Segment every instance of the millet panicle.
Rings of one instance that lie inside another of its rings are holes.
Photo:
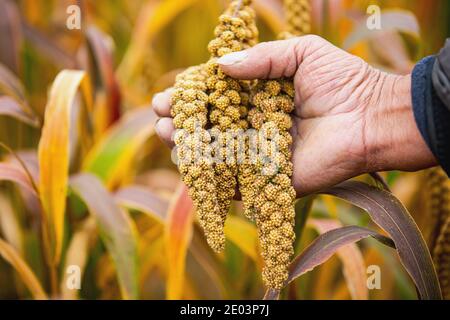
[[[252,189],[247,196],[250,202],[246,207],[250,207],[257,224],[264,262],[263,279],[267,286],[274,289],[281,289],[288,277],[288,268],[293,252],[293,242],[295,238],[294,227],[295,220],[294,201],[296,197],[296,193],[291,183],[291,179],[293,171],[293,166],[290,160],[292,139],[289,131],[292,126],[292,121],[290,115],[294,107],[294,88],[291,81],[284,79],[280,80],[268,80],[259,82],[252,97],[252,102],[255,108],[249,112],[249,120],[253,128],[259,131],[259,144],[264,156],[258,160],[250,185]]]
[[[295,216],[294,205],[296,194],[291,182],[293,166],[291,162],[291,152],[292,138],[289,131],[292,126],[292,121],[290,115],[294,108],[294,96],[295,90],[292,79],[277,79],[275,80],[260,80],[253,91],[251,102],[254,108],[249,111],[248,119],[251,127],[259,131],[258,140],[258,145],[265,148],[264,153],[272,160],[267,162],[260,158],[254,165],[247,168],[244,175],[240,179],[240,189],[244,203],[244,211],[247,217],[252,218],[257,222],[264,261],[263,279],[267,286],[276,289],[281,289],[288,277],[288,268],[294,251],[293,249]],[[280,35],[281,40],[309,33],[311,29],[310,7],[308,0],[286,0],[284,4],[287,17],[288,30]]]
[[[236,157],[236,138],[242,130],[246,130],[248,126],[247,117],[249,102],[250,82],[235,80],[223,73],[217,63],[217,58],[229,53],[246,49],[254,45],[257,41],[258,31],[255,24],[255,13],[249,6],[252,2],[248,0],[233,1],[225,12],[219,19],[219,24],[214,30],[215,38],[207,45],[212,58],[207,62],[207,71],[208,77],[206,83],[208,89],[210,109],[209,119],[212,126],[213,150],[217,150],[214,167],[215,171],[216,191],[219,205],[220,217],[223,226],[233,198],[235,193],[237,175],[239,167]],[[217,251],[222,250],[226,238],[222,237],[212,247]]]
[[[433,168],[428,171],[427,177],[428,201],[428,205],[430,213],[430,221],[426,221],[433,226],[430,236],[429,242],[430,248],[444,298],[450,300],[450,181],[444,171],[440,168]]]
[[[216,186],[210,146],[211,136],[207,130],[208,100],[205,83],[207,75],[204,65],[189,68],[177,76],[171,103],[171,111],[175,128],[177,129],[174,140],[177,147],[178,167],[183,181],[188,187],[190,195],[196,208],[200,224],[204,229],[208,243],[214,245],[224,237],[222,221],[218,219],[220,215],[216,191]]]
[[[309,34],[311,31],[311,15],[310,13],[311,9],[310,5],[309,0],[284,0],[284,5],[287,23],[287,32],[295,36]]]

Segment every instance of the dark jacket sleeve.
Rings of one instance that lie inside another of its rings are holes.
[[[450,176],[450,41],[447,40],[446,45],[437,56],[428,57],[420,61],[413,70],[412,79],[412,96],[415,119],[421,133],[430,149],[436,157],[446,173]]]

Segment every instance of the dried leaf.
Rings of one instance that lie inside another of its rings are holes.
[[[379,173],[375,172],[371,173],[370,172],[370,176],[374,179],[374,181],[378,184],[384,189],[389,192],[391,192],[390,188],[388,184],[385,180]]]
[[[20,256],[14,248],[6,242],[0,238],[0,254],[17,272],[24,283],[30,291],[33,297],[40,300],[47,299],[47,296],[40,283],[36,276],[28,265]]]
[[[366,283],[366,269],[362,253],[356,244],[353,243],[338,249],[337,254],[342,263],[344,276],[351,295],[353,300],[368,300],[368,289]],[[311,219],[307,222],[316,229],[321,234],[325,233],[332,230],[342,228],[342,224],[338,220],[328,219]]]
[[[90,26],[87,30],[86,37],[91,60],[90,60],[93,73],[92,78],[96,88],[97,95],[95,103],[94,117],[96,132],[101,133],[120,118],[121,114],[120,106],[121,102],[121,96],[119,86],[115,75],[112,39],[107,35],[94,26]]]
[[[20,14],[16,4],[12,1],[8,0],[0,1],[0,31],[1,35],[0,40],[0,62],[9,66],[18,75],[20,68],[20,50],[22,45],[23,39]]]
[[[408,272],[415,284],[422,299],[442,299],[441,293],[436,273],[432,261],[430,253],[422,236],[415,222],[401,202],[388,192],[366,184],[361,182],[353,181],[347,181],[323,192],[343,199],[367,211],[370,216],[375,223],[387,232],[394,242],[403,265]]]
[[[7,95],[12,97],[16,100],[21,102],[25,102],[25,91],[23,86],[21,82],[16,75],[11,72],[5,65],[0,63],[0,94]]]
[[[0,163],[0,180],[10,181],[16,183],[27,190],[28,192],[38,198],[38,196],[28,176],[24,170],[14,164],[10,163]]]
[[[140,211],[146,214],[159,223],[164,225],[166,221],[169,208],[169,203],[145,188],[136,186],[132,186],[120,190],[115,194],[115,198],[118,203],[126,208]],[[203,284],[205,283],[196,283],[198,287],[210,286],[217,286],[222,295],[225,295],[226,277],[223,267],[206,243],[202,232],[199,227],[194,225],[193,238],[188,249],[189,253],[197,261],[197,266],[201,268],[201,272],[209,277],[213,283]],[[160,259],[160,256],[147,256],[148,252],[146,249],[146,260],[142,267],[144,272],[153,265],[157,263],[151,259]],[[168,265],[164,264],[165,268]]]
[[[39,123],[38,119],[29,115],[29,114],[25,112],[19,103],[15,100],[7,96],[0,96],[0,115],[5,115],[13,117],[22,122],[30,125],[34,127],[38,127]]]
[[[364,228],[356,226],[349,226],[332,230],[325,233],[316,238],[303,252],[294,259],[290,266],[290,270],[288,279],[288,283],[294,280],[304,274],[312,270],[319,265],[325,262],[335,254],[340,249],[344,246],[354,243],[368,237],[373,237],[384,243],[389,243],[391,240],[383,236],[374,231]],[[268,290],[264,298],[268,300],[278,299],[279,292],[275,290]]]
[[[24,35],[27,41],[29,41],[39,52],[42,56],[46,57],[53,63],[62,68],[68,68],[72,69],[77,67],[76,60],[74,56],[73,56],[51,38],[41,32],[36,28],[34,28],[27,23],[26,21],[22,21],[22,26]]]

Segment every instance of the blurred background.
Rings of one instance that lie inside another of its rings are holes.
[[[208,248],[196,223],[191,204],[180,181],[169,150],[156,137],[153,128],[156,118],[150,106],[151,96],[173,84],[175,75],[186,67],[204,62],[208,59],[207,44],[212,37],[217,18],[228,2],[224,0],[79,0],[0,0],[0,299],[62,298],[67,299],[161,299],[170,298],[203,299],[260,299],[265,294],[260,275],[262,265],[255,226],[243,217],[240,203],[235,202],[226,227],[227,245],[224,254],[215,254]],[[443,0],[311,0],[313,32],[387,72],[404,74],[409,72],[419,58],[438,52],[450,31],[450,2]],[[415,288],[400,264],[396,252],[369,240],[365,240],[357,245],[348,246],[350,252],[335,257],[294,282],[283,292],[282,297],[288,299],[416,299]],[[311,198],[301,199],[295,207],[300,218],[308,210],[310,218],[296,240],[296,253],[300,252],[321,230],[314,221],[320,218],[335,227],[343,224],[370,225],[368,217],[348,204],[329,197],[320,196],[311,204]],[[432,238],[427,211],[428,172],[408,173],[391,172],[383,174],[397,197],[408,207],[428,241]],[[282,0],[254,0],[261,41],[273,40],[285,27]],[[379,265],[382,273],[381,289],[368,291],[354,286],[363,281],[354,267],[364,274],[367,265]],[[369,31],[366,26],[367,9],[372,3],[381,7],[384,24],[381,31]],[[80,29],[68,29],[67,21],[77,15],[78,7],[81,20]]]

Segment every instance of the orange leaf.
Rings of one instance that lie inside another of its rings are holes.
[[[183,185],[180,185],[174,198],[169,208],[165,232],[165,238],[168,262],[168,274],[166,295],[168,299],[178,299],[182,298],[184,282],[185,282],[185,262],[187,250],[193,234],[193,204],[188,194],[187,188]]]

